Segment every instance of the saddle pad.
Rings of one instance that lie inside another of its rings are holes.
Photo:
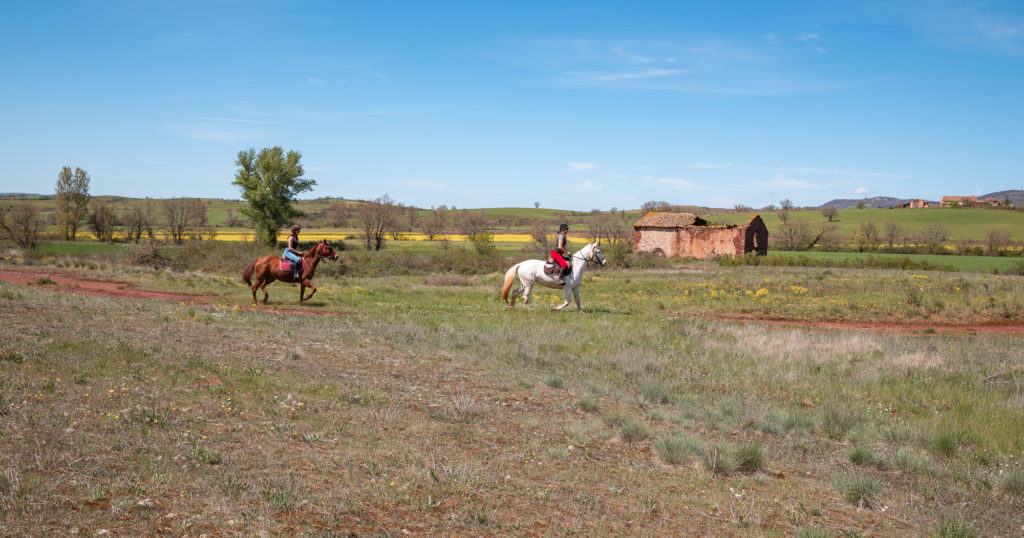
[[[560,271],[560,267],[553,263],[546,263],[544,266],[544,273],[549,275],[554,274]]]
[[[280,270],[288,272],[292,271],[291,270],[291,263],[288,261],[281,260],[283,261],[280,261]]]

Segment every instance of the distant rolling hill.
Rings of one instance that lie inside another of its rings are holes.
[[[844,209],[856,207],[858,203],[864,202],[867,207],[883,208],[887,208],[899,205],[910,201],[912,198],[898,198],[883,196],[878,197],[855,199],[835,199],[824,203],[820,207],[834,206],[839,209]],[[991,198],[996,198],[1002,201],[1008,198],[1013,205],[1020,207],[1024,204],[1024,190],[1005,190],[986,194],[978,195],[978,199]],[[938,205],[939,201],[927,200],[931,205]],[[950,195],[962,195],[962,193],[954,193]]]

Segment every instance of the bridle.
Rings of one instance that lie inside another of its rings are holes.
[[[593,256],[593,249],[591,252],[591,257],[585,257],[578,255],[582,250],[578,251],[571,256],[571,259],[579,259],[585,262],[587,268],[590,268],[592,264],[596,265],[600,262],[591,259]]]
[[[330,247],[325,243],[320,243],[317,247],[316,253],[317,257],[330,259],[327,251]]]

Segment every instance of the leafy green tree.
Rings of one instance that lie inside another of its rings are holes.
[[[250,218],[255,228],[257,241],[268,246],[275,246],[277,239],[277,232],[303,213],[291,206],[298,194],[312,189],[315,184],[315,180],[303,178],[304,170],[300,163],[301,153],[291,150],[285,155],[281,147],[276,146],[271,148],[264,148],[257,153],[255,149],[251,148],[239,152],[235,165],[239,167],[235,175],[234,185],[238,185],[242,191],[242,196],[246,203],[240,211]]]
[[[64,166],[58,176],[58,181],[56,187],[56,214],[58,225],[64,232],[65,239],[75,240],[79,227],[84,223],[88,215],[88,206],[90,198],[89,191],[90,178],[87,172],[76,167],[73,174],[70,167]]]

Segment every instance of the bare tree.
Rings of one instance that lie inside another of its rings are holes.
[[[399,204],[395,204],[395,209],[394,216],[386,231],[392,240],[400,240],[402,231],[411,228],[410,215],[405,205]]]
[[[748,213],[752,211],[752,207],[742,204],[736,204],[733,209],[735,213]]]
[[[1009,233],[1003,230],[992,230],[988,233],[986,242],[989,254],[998,256],[1004,253],[1012,242]]]
[[[35,249],[40,242],[39,229],[41,225],[37,209],[27,200],[13,207],[5,208],[0,214],[0,232],[3,232],[3,237],[10,240],[22,248]]]
[[[641,207],[641,214],[645,215],[650,212],[664,211],[668,211],[672,206],[668,202],[662,201],[649,201],[644,203]]]
[[[464,209],[457,219],[456,225],[459,232],[467,236],[467,239],[472,242],[478,253],[483,254],[487,254],[493,252],[494,248],[493,241],[493,236],[490,231],[491,224],[482,210],[478,212],[469,211]]]
[[[145,232],[151,239],[153,236],[153,227],[155,224],[151,206],[148,202],[143,205],[134,205],[120,218],[124,226],[128,241],[138,243]]]
[[[835,251],[839,249],[842,244],[842,237],[836,224],[832,222],[827,222],[823,224],[822,230],[818,238],[818,243],[824,251]]]
[[[793,202],[789,199],[784,199],[780,201],[779,206],[781,210],[788,211],[794,209]]]
[[[423,219],[420,225],[421,230],[427,237],[429,241],[434,241],[436,237],[442,233],[448,224],[447,208],[443,205],[430,211],[428,215]]]
[[[880,238],[878,230],[874,223],[870,220],[862,221],[859,229],[854,237],[858,251],[871,250],[877,250],[880,243]]]
[[[93,198],[88,205],[89,212],[87,222],[97,239],[101,241],[112,241],[115,229],[120,224],[117,216],[107,201],[101,198]]]
[[[364,234],[365,246],[367,250],[380,250],[383,246],[387,233],[393,227],[398,209],[393,200],[386,194],[374,200],[363,203],[359,208],[356,217]]]
[[[234,215],[232,208],[226,208],[226,220],[225,225],[230,228],[238,226],[240,223],[240,219]]]
[[[893,248],[902,233],[902,225],[897,221],[886,221],[884,224],[884,233],[887,244],[890,249]]]
[[[782,247],[786,250],[799,250],[804,248],[811,241],[811,235],[810,226],[805,220],[793,218],[782,222],[779,228],[780,232]]]
[[[188,228],[192,219],[191,202],[185,198],[174,198],[163,201],[162,210],[164,218],[164,223],[172,240],[177,244],[183,243]]]
[[[348,204],[341,202],[333,202],[328,208],[326,212],[326,220],[328,225],[332,227],[344,227],[347,225],[352,213],[351,209]]]
[[[540,202],[536,201],[534,203],[535,209],[539,208],[540,204]]]
[[[825,206],[821,211],[823,216],[827,218],[828,222],[832,222],[837,215],[838,211],[837,207],[833,205]]]
[[[921,240],[930,252],[938,253],[942,251],[943,244],[948,239],[948,232],[944,225],[940,223],[933,223],[924,227],[921,232]]]
[[[529,230],[534,243],[533,244],[538,252],[545,256],[551,250],[549,232],[547,224],[540,220],[536,220],[531,222]]]

